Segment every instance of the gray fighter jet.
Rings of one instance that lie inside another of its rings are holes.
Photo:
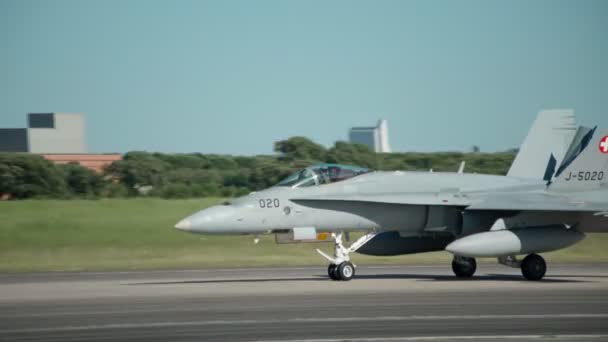
[[[330,164],[320,164],[298,171],[273,187],[202,210],[180,221],[175,228],[193,233],[210,234],[276,234],[276,242],[332,241],[336,245],[333,257],[317,249],[329,262],[328,275],[332,280],[350,280],[355,274],[355,267],[350,260],[351,252],[387,256],[445,250],[453,254],[452,268],[457,277],[471,278],[476,270],[476,257],[496,257],[501,264],[520,268],[524,277],[530,280],[541,280],[546,272],[546,262],[538,254],[568,247],[580,241],[586,232],[608,232],[608,131],[575,126],[572,111],[551,111],[540,113],[506,176],[477,174],[436,172],[373,171],[360,167]],[[344,244],[351,232],[361,236],[350,244]]]

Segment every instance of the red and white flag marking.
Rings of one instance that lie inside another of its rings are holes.
[[[606,136],[605,136],[601,139],[600,140],[598,148],[601,153],[608,153],[608,135]]]

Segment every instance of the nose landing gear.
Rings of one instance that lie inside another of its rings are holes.
[[[351,262],[345,261],[338,265],[332,264],[328,265],[328,274],[331,280],[340,280],[347,281],[353,278],[355,274],[355,267]]]
[[[354,252],[366,243],[370,241],[376,234],[374,233],[370,233],[363,236],[351,244],[348,248],[344,246],[342,239],[342,233],[331,233],[335,241],[335,249],[334,256],[333,258],[317,248],[318,253],[330,262],[327,270],[329,278],[333,280],[340,280],[347,281],[352,279],[355,274],[355,265],[350,262],[350,253]]]
[[[329,264],[328,266],[328,270],[327,270],[329,278],[333,280],[340,280],[340,278],[337,272],[337,265],[333,264]]]

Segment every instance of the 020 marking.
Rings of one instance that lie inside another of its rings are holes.
[[[260,208],[276,208],[280,207],[280,203],[279,199],[275,198],[273,199],[269,198],[267,199],[261,199],[259,200],[259,204]]]

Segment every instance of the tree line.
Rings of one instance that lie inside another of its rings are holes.
[[[86,198],[152,196],[167,198],[183,198],[213,196],[230,197],[242,195],[272,186],[296,170],[321,162],[357,165],[376,170],[413,170],[456,171],[461,161],[466,161],[466,172],[493,174],[506,174],[515,154],[514,152],[480,153],[445,152],[429,153],[374,153],[367,146],[340,141],[327,148],[304,137],[294,137],[274,143],[275,155],[239,156],[194,153],[186,154],[172,154],[141,152],[137,151],[126,153],[121,161],[116,161],[106,167],[101,174],[75,164],[55,164],[38,155],[11,153],[0,153],[0,193],[15,199],[40,198]]]

